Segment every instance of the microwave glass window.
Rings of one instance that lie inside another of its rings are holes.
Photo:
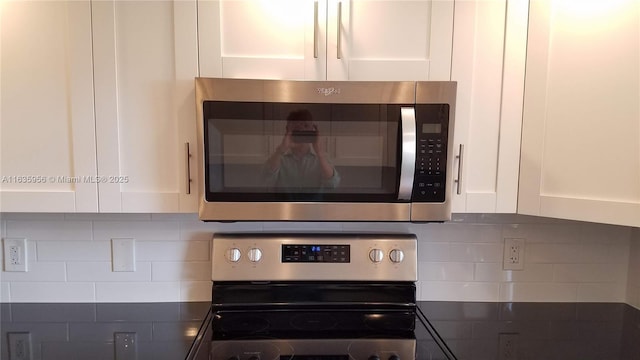
[[[207,187],[207,200],[212,201],[238,200],[253,201],[315,201],[320,200],[342,202],[381,200],[387,201],[396,199],[399,169],[398,151],[400,111],[400,105],[354,104],[327,104],[224,102],[207,101],[204,105],[205,123],[205,152]]]

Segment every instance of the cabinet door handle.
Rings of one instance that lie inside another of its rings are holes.
[[[190,146],[189,142],[185,142],[185,153],[186,175],[185,181],[186,187],[186,193],[187,195],[191,194],[191,184],[192,180],[190,174],[190,161],[192,156],[190,152]]]
[[[457,188],[456,192],[459,196],[461,193],[462,179],[463,157],[464,146],[465,145],[461,144],[459,146],[459,150],[458,154],[454,157],[458,160],[458,168],[457,179],[453,181],[457,183]]]
[[[342,9],[342,2],[340,1],[338,2],[337,17],[337,59],[341,59],[342,58],[341,49],[341,29]]]
[[[318,35],[319,31],[318,16],[318,5],[319,7],[318,1],[314,1],[314,34],[313,32],[314,39],[314,50],[313,48],[314,54],[314,58],[318,58]]]

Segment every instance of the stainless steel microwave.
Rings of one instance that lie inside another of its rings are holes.
[[[206,221],[450,221],[451,209],[454,117],[456,94],[456,82],[362,82],[298,81],[196,78],[199,167],[199,218]]]

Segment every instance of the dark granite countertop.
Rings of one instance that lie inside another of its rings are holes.
[[[512,303],[420,302],[419,306],[446,342],[458,359],[483,360],[519,359],[606,360],[640,360],[640,311],[625,304],[575,303]],[[72,359],[114,359],[117,351],[116,338],[118,333],[135,333],[137,359],[174,360],[184,358],[208,309],[209,303],[159,303],[35,304],[0,304],[1,359],[10,359],[8,353],[11,341],[26,336],[29,340],[33,360]],[[501,357],[500,351],[508,341],[511,345],[512,357]]]

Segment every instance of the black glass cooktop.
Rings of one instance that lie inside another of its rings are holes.
[[[419,309],[391,309],[359,308],[313,309],[263,309],[248,311],[239,310],[217,309],[211,311],[200,330],[193,352],[188,359],[260,360],[342,360],[365,359],[373,360],[428,359],[456,359]]]

